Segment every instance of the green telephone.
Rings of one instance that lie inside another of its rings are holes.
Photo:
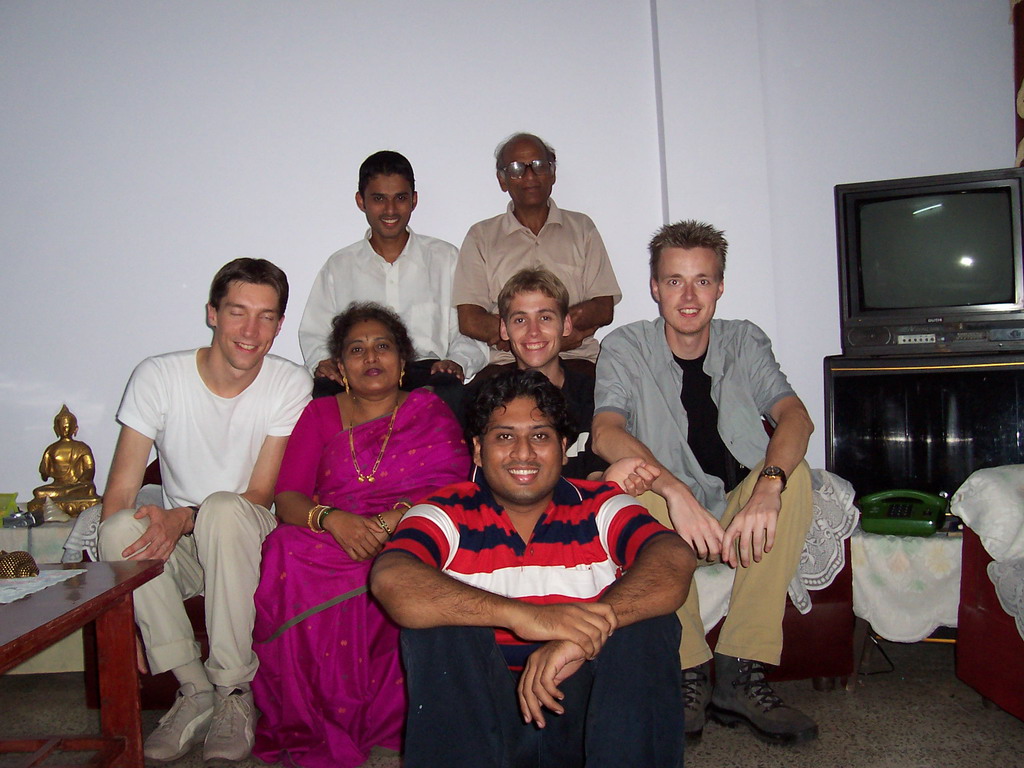
[[[861,511],[861,528],[867,532],[893,535],[926,536],[932,535],[942,526],[948,505],[948,499],[935,494],[908,489],[897,489],[865,495],[858,500],[857,504]]]

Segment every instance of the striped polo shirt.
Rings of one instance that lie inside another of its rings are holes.
[[[538,521],[528,544],[522,540],[505,511],[497,505],[482,473],[477,472],[477,482],[464,482],[449,486],[407,512],[384,551],[402,551],[462,582],[492,593],[537,604],[593,602],[632,565],[642,547],[653,537],[669,532],[644,507],[613,484],[560,478],[551,503]],[[525,643],[503,628],[495,628],[496,639],[511,670],[520,672],[527,658],[541,643]]]

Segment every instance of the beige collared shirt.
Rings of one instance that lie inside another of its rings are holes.
[[[549,217],[537,236],[515,218],[511,201],[504,214],[474,224],[468,232],[459,254],[452,292],[453,305],[475,304],[492,313],[497,313],[497,297],[506,281],[521,269],[540,266],[547,268],[560,278],[568,289],[570,306],[598,296],[612,296],[615,303],[621,299],[621,293],[602,239],[592,220],[584,214],[560,209],[549,199]],[[580,347],[562,354],[567,358],[582,358],[596,361],[600,347],[595,337],[588,337]],[[491,348],[491,363],[513,362],[512,354]]]

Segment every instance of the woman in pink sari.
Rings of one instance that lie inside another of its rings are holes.
[[[396,314],[376,304],[353,305],[334,320],[330,352],[345,380],[345,393],[312,401],[298,421],[287,446],[277,485],[276,512],[282,523],[264,542],[261,581],[254,597],[257,611],[253,645],[261,663],[252,685],[256,704],[263,714],[257,726],[254,754],[264,760],[312,768],[352,768],[365,762],[373,745],[399,749],[406,705],[403,675],[399,659],[398,629],[365,591],[370,564],[411,503],[441,487],[467,478],[470,462],[460,429],[448,406],[425,388],[406,393],[399,389],[404,363],[414,352],[406,330]]]

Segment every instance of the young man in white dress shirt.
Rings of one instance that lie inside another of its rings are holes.
[[[385,150],[370,155],[361,165],[355,203],[365,215],[370,228],[362,239],[331,255],[314,281],[300,325],[299,340],[305,363],[316,378],[314,397],[337,393],[343,385],[336,365],[330,363],[327,344],[333,318],[354,301],[373,301],[392,308],[407,325],[417,357],[407,364],[403,390],[431,384],[450,405],[458,399],[461,383],[488,362],[485,345],[460,334],[457,315],[451,300],[452,281],[459,251],[448,242],[414,233],[408,225],[417,200],[413,170],[408,160],[399,153]]]

